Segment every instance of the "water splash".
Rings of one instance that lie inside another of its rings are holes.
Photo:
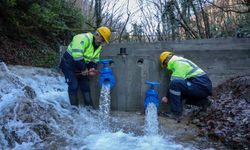
[[[4,77],[10,82],[14,84],[19,88],[22,88],[23,92],[24,90],[24,95],[27,97],[32,98],[32,99],[36,97],[36,94],[34,89],[26,84],[25,83],[23,80],[23,79],[11,72],[10,72],[8,68],[4,62],[0,62],[0,71],[1,75],[0,77]]]
[[[20,94],[20,88],[2,78],[0,81],[0,85],[7,85],[3,87],[0,87],[0,143],[0,149],[60,149],[64,150],[73,149],[123,149],[121,150],[132,149],[140,150],[149,149],[185,149],[185,147],[157,134],[158,131],[153,130],[147,127],[152,133],[156,133],[156,135],[138,135],[136,131],[130,128],[135,127],[143,133],[144,117],[138,118],[127,117],[126,119],[117,117],[116,129],[114,130],[107,123],[103,122],[103,127],[100,126],[99,113],[101,111],[103,116],[102,120],[110,120],[105,118],[112,118],[112,114],[110,117],[110,89],[108,85],[103,86],[102,93],[100,99],[100,111],[95,110],[91,111],[85,108],[72,109],[68,100],[66,83],[64,82],[64,78],[59,75],[56,77],[50,73],[50,71],[46,69],[39,69],[39,71],[31,70],[27,69],[21,73],[24,81],[33,87],[37,94],[35,99],[26,98],[23,94]],[[152,114],[150,109],[156,110],[149,105],[147,114]],[[124,132],[124,126],[130,129],[129,132]],[[152,127],[150,124],[146,126]],[[4,87],[9,87],[8,90]],[[150,119],[155,118],[151,116]],[[103,130],[104,128],[108,130]]]
[[[104,126],[109,127],[110,113],[110,102],[111,104],[110,95],[110,84],[108,83],[106,83],[102,85],[100,97],[99,102],[100,102],[99,107],[100,111],[99,109],[100,120],[101,126],[104,127]]]
[[[158,123],[157,108],[153,103],[149,103],[146,109],[145,124],[145,130],[144,128],[146,135],[157,135],[158,133]]]
[[[126,150],[130,149],[137,150],[164,150],[168,149],[175,150],[188,150],[188,148],[184,148],[183,146],[178,144],[174,144],[168,140],[164,139],[160,136],[159,135],[151,136],[136,136],[132,134],[127,134],[120,131],[113,133],[102,133],[94,135],[91,135],[85,138],[84,140],[86,144],[85,146],[81,147],[81,149],[103,150],[112,149]]]

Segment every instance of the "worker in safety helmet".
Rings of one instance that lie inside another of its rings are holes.
[[[102,26],[100,27],[94,32],[79,34],[73,37],[73,39],[69,45],[61,60],[60,67],[65,77],[66,81],[68,85],[68,95],[70,100],[70,104],[77,106],[79,105],[79,101],[77,97],[77,91],[79,86],[82,93],[85,105],[86,106],[93,106],[92,98],[91,97],[89,84],[88,75],[95,75],[98,73],[96,69],[100,54],[104,43],[108,44],[110,39],[111,33],[110,28]]]
[[[182,115],[182,100],[184,99],[186,100],[186,104],[200,106],[204,111],[211,103],[207,97],[212,94],[212,84],[209,78],[205,72],[195,64],[189,60],[185,58],[175,55],[171,52],[165,51],[160,54],[160,61],[161,67],[172,71],[169,88],[167,92],[167,95],[162,98],[162,102],[166,103],[170,103],[171,112],[167,112],[161,113],[165,116],[179,120]]]

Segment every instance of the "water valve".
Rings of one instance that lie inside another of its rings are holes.
[[[106,59],[104,60],[100,60],[100,61],[102,64],[103,65],[101,70],[100,73],[100,78],[99,82],[101,86],[104,84],[110,83],[110,87],[113,87],[114,86],[116,81],[115,80],[114,75],[113,75],[111,67],[110,68],[109,63],[113,62],[113,60],[111,59]]]
[[[157,82],[151,82],[148,81],[144,83],[150,85],[150,87],[147,91],[146,93],[146,97],[144,101],[144,108],[146,109],[148,104],[151,103],[153,103],[158,109],[159,105],[159,102],[158,93],[154,88],[155,85],[159,85],[161,83]]]

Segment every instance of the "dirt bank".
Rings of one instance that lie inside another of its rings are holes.
[[[214,89],[213,97],[212,95],[211,99],[213,103],[212,106],[208,109],[206,113],[202,112],[194,111],[190,118],[190,123],[194,124],[199,127],[200,131],[200,136],[206,136],[213,140],[220,141],[225,144],[228,148],[233,149],[250,149],[250,102],[249,104],[250,98],[250,75],[243,76],[239,76],[228,80]]]

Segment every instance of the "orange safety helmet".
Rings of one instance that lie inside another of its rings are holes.
[[[162,52],[160,55],[160,59],[159,57],[161,66],[163,69],[164,65],[163,64],[167,57],[171,54],[174,54],[172,52],[164,51],[166,52]]]
[[[110,29],[108,27],[102,26],[103,27],[99,27],[97,30],[101,35],[107,44],[108,44],[110,39],[111,33]]]

